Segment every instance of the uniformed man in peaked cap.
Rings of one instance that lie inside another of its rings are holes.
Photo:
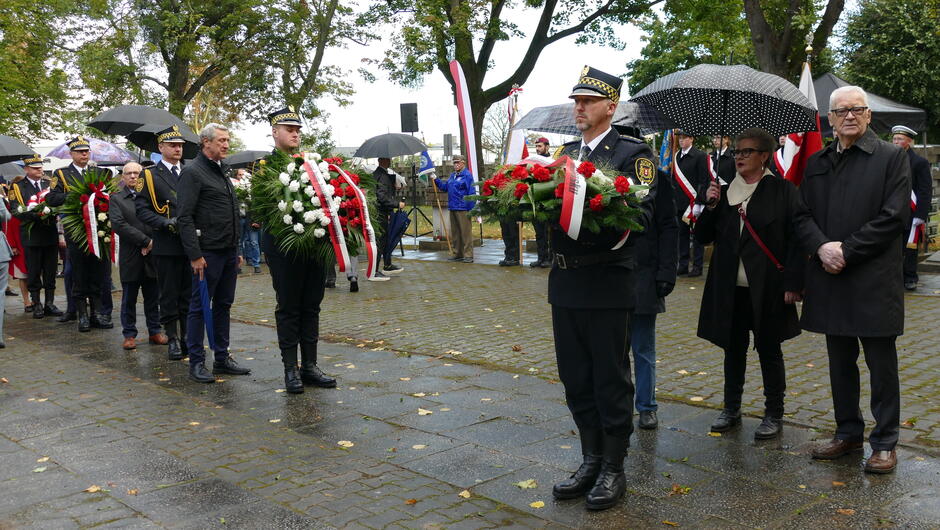
[[[152,229],[152,257],[156,270],[159,293],[160,321],[166,337],[168,359],[180,360],[186,357],[186,324],[192,292],[192,273],[189,260],[183,249],[176,223],[179,204],[180,175],[182,171],[183,137],[178,127],[174,125],[157,133],[157,145],[161,155],[161,161],[149,168],[144,169],[137,182],[135,202],[138,220]]]
[[[564,384],[567,404],[578,427],[582,446],[583,463],[570,478],[554,486],[553,493],[556,498],[573,498],[586,495],[586,508],[598,510],[613,507],[625,492],[624,461],[632,432],[634,391],[628,354],[629,336],[628,325],[629,313],[634,303],[634,254],[632,237],[623,242],[624,230],[606,228],[595,234],[583,229],[575,240],[557,224],[552,227],[553,266],[549,277],[548,298],[551,305],[556,354],[560,378]],[[565,144],[562,154],[581,162],[590,161],[612,178],[619,175],[627,176],[635,184],[649,184],[650,189],[643,199],[643,212],[636,220],[645,227],[652,221],[652,202],[656,195],[656,166],[652,150],[641,140],[619,134],[610,126],[620,97],[621,79],[586,65],[570,96],[574,101],[574,118],[583,138]]]
[[[917,268],[918,241],[912,241],[910,233],[926,223],[931,211],[932,183],[929,162],[923,157],[915,153],[911,147],[916,136],[916,132],[912,129],[903,125],[898,125],[892,128],[892,142],[906,151],[910,163],[912,182],[911,220],[906,233],[906,241],[910,241],[904,251],[903,268],[904,286],[907,291],[916,291],[918,281]]]
[[[106,329],[113,328],[109,308],[103,312],[102,295],[103,280],[110,279],[111,265],[109,258],[100,259],[84,249],[80,241],[75,241],[67,233],[66,237],[68,256],[71,266],[71,288],[73,300],[77,314],[79,332],[89,331],[92,327]],[[73,163],[54,172],[46,202],[51,206],[62,206],[71,187],[82,184],[90,159],[90,142],[83,136],[79,135],[67,142]],[[109,286],[104,286],[110,294]]]

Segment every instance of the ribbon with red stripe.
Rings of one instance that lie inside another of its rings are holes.
[[[449,63],[451,74],[455,84],[456,96],[456,101],[459,117],[461,122],[465,149],[466,149],[466,166],[472,177],[475,184],[478,179],[478,174],[474,128],[471,105],[466,81],[463,70],[458,61],[454,60]]]
[[[562,201],[562,209],[560,215],[559,223],[568,236],[576,241],[579,237],[582,223],[587,187],[587,180],[575,170],[574,160],[567,156],[563,156],[546,167],[550,168],[565,164],[565,178]],[[620,239],[610,250],[617,250],[624,245],[630,234],[630,230],[626,230]]]
[[[109,194],[104,191],[104,185],[91,184],[90,186],[91,194],[87,196],[87,199],[82,208],[82,212],[84,224],[86,231],[86,236],[89,252],[100,259],[102,257],[101,250],[99,246],[97,213],[95,209],[95,203],[99,198],[105,201],[109,201]]]
[[[339,218],[338,211],[333,209],[332,197],[324,193],[327,183],[318,166],[312,164],[304,157],[303,167],[320,202],[320,206],[330,222],[326,227],[333,247],[337,264],[340,272],[345,272],[349,262],[349,258]]]
[[[362,216],[363,226],[363,233],[365,237],[365,247],[368,260],[367,269],[367,278],[374,278],[377,271],[375,270],[377,251],[376,237],[369,216],[366,196],[362,190],[358,187],[350,176],[340,167],[334,164],[329,164],[329,168],[337,172],[347,185],[353,189],[361,207],[360,210]]]

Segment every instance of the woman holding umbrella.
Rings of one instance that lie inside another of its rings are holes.
[[[734,152],[736,175],[723,196],[716,181],[712,181],[706,193],[706,208],[698,219],[695,236],[703,244],[714,243],[699,319],[698,336],[724,349],[724,409],[711,427],[713,432],[725,432],[740,424],[740,411],[746,365],[746,357],[752,332],[760,360],[765,398],[765,415],[754,436],[759,440],[779,436],[784,409],[785,371],[780,344],[800,333],[795,305],[802,297],[804,257],[800,254],[793,229],[793,220],[803,207],[793,183],[773,176],[767,167],[777,142],[767,131],[757,128],[745,130],[738,135]]]

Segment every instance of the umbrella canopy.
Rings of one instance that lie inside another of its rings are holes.
[[[4,135],[0,135],[0,164],[10,162],[17,161],[34,154],[33,150],[23,142],[10,136]]]
[[[0,177],[13,180],[12,179],[18,176],[25,176],[25,171],[23,166],[14,162],[10,162],[8,163],[0,164]]]
[[[112,143],[96,138],[84,136],[89,141],[91,153],[90,159],[100,166],[109,165],[122,165],[128,162],[134,162],[138,161],[138,156]],[[67,143],[64,143],[50,151],[46,156],[70,159],[69,149]]]
[[[389,133],[367,139],[356,151],[354,156],[362,158],[392,158],[398,156],[403,156],[410,155],[424,151],[428,149],[424,143],[410,135],[397,133]]]
[[[128,141],[147,151],[154,152],[158,152],[157,134],[170,126],[163,124],[147,124],[136,129],[127,135]],[[192,159],[198,154],[200,143],[199,138],[186,124],[180,124],[179,128],[185,142],[183,146],[183,159]]]
[[[165,128],[174,125],[186,125],[181,119],[165,110],[145,105],[122,105],[105,111],[94,118],[87,125],[107,134],[127,136],[143,125],[161,125]]]
[[[658,79],[639,92],[630,100],[654,106],[690,135],[726,134],[734,135],[749,127],[761,127],[775,136],[816,129],[816,107],[793,84],[778,76],[758,71],[743,65],[723,65],[701,64],[690,69],[672,73]]]
[[[246,168],[255,162],[271,154],[271,151],[249,150],[245,150],[226,157],[224,162],[233,169]]]
[[[574,103],[570,102],[563,104],[534,108],[519,120],[513,128],[549,133],[577,136],[581,134],[575,124],[573,111]],[[627,101],[620,101],[613,117],[613,124],[637,128],[643,134],[648,134],[675,127],[674,123],[659,111],[648,105]]]
[[[872,112],[871,126],[876,132],[887,133],[896,125],[903,125],[920,132],[927,128],[927,118],[925,109],[908,106],[868,92],[868,104]],[[832,128],[828,121],[829,99],[832,92],[837,88],[851,84],[829,72],[817,78],[814,82],[814,87],[823,135],[832,136]]]

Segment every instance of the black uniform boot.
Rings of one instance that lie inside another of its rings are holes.
[[[86,332],[90,331],[91,327],[86,301],[80,298],[75,300],[78,323],[78,328],[79,332]]]
[[[581,429],[579,433],[582,447],[583,462],[573,475],[560,483],[554,485],[552,493],[556,499],[569,499],[582,496],[593,487],[600,472],[602,460],[602,431],[598,429]]]
[[[109,329],[113,328],[113,324],[110,315],[102,314],[100,297],[92,296],[90,299],[90,318],[92,327],[102,329]]]
[[[301,379],[304,384],[316,386],[324,388],[335,388],[337,384],[335,379],[328,376],[322,372],[316,364],[317,358],[317,348],[316,344],[300,344],[301,354]]]
[[[178,360],[182,360],[185,356],[181,351],[180,343],[178,337],[168,337],[168,344],[167,355],[169,360],[174,361]]]
[[[39,293],[38,292],[34,293],[31,293],[31,297],[33,308],[32,314],[34,319],[41,319],[45,317],[44,309],[42,305],[39,300]]]
[[[54,290],[45,290],[45,304],[44,311],[46,315],[51,316],[62,316],[63,312],[54,304]]]
[[[299,370],[296,364],[284,364],[285,370],[285,388],[288,393],[296,394],[303,393],[304,391],[303,381],[301,379]]]
[[[615,435],[604,434],[603,439],[603,461],[600,473],[593,487],[588,493],[586,499],[586,508],[590,510],[602,510],[610,508],[617,504],[626,491],[626,482],[623,467],[623,462],[626,455],[629,436]]]

